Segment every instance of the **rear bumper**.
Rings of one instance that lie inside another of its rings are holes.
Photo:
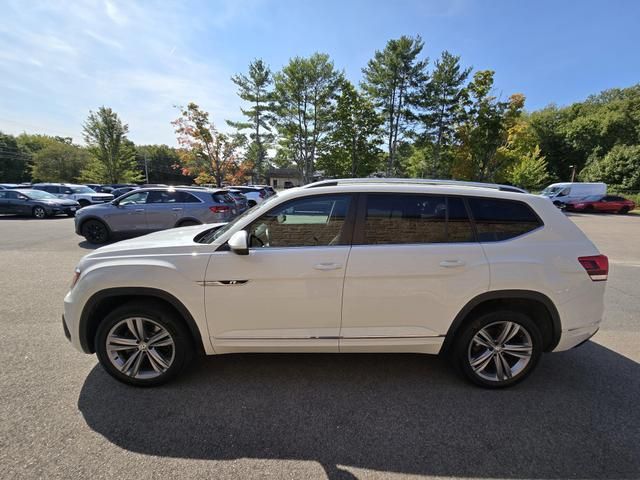
[[[561,337],[556,348],[552,351],[556,352],[568,350],[576,347],[584,343],[596,334],[599,329],[599,321],[598,323],[565,331],[562,332]]]

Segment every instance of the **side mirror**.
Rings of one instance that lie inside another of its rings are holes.
[[[228,241],[228,245],[232,251],[239,255],[249,255],[248,240],[248,233],[244,230],[240,230],[232,235]]]

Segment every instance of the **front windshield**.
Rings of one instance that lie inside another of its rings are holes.
[[[553,186],[555,187],[549,187],[545,188],[542,192],[542,195],[549,196],[550,196],[560,191],[563,187],[557,186]]]
[[[80,194],[87,193],[91,194],[92,193],[96,193],[94,190],[88,187],[84,186],[79,186],[81,187],[71,187],[72,192]]]
[[[19,192],[31,199],[43,200],[52,199],[56,199],[58,198],[54,195],[50,193],[43,191],[35,190],[31,190],[33,191],[24,192],[26,191]]]
[[[250,214],[254,212],[258,209],[262,207],[270,202],[278,196],[276,193],[259,204],[255,205],[247,210],[243,213],[228,223],[221,227],[213,231],[202,237],[199,241],[201,243],[212,243],[218,238],[231,229],[240,221]]]

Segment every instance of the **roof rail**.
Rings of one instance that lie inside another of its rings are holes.
[[[518,187],[507,185],[489,183],[465,181],[436,179],[397,178],[347,178],[343,179],[334,179],[324,180],[305,185],[301,188],[311,188],[355,184],[388,184],[441,185],[462,186],[493,189],[519,193],[528,193],[527,191]]]

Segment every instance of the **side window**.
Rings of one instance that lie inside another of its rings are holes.
[[[561,197],[566,196],[570,194],[571,190],[570,187],[568,187],[564,189],[556,196]]]
[[[119,201],[119,205],[136,204],[142,204],[146,203],[147,197],[150,192],[138,192],[129,195],[123,198]]]
[[[7,192],[3,190],[0,190],[0,199],[4,199],[7,198]]]
[[[541,222],[528,205],[517,201],[475,197],[468,200],[476,227],[479,241],[483,242],[500,241],[520,236],[541,226]]]
[[[276,207],[253,222],[247,229],[249,236],[250,247],[256,248],[265,247],[295,247],[340,245],[342,233],[351,200],[351,195],[324,195],[292,200]]]
[[[363,244],[411,244],[456,242],[467,242],[474,241],[473,230],[463,202],[460,198],[431,195],[395,195],[369,194],[367,198],[366,215],[364,223]]]
[[[193,195],[187,192],[180,191],[176,192],[175,191],[176,201],[176,202],[181,203],[198,203],[200,202],[198,198],[197,198]]]

